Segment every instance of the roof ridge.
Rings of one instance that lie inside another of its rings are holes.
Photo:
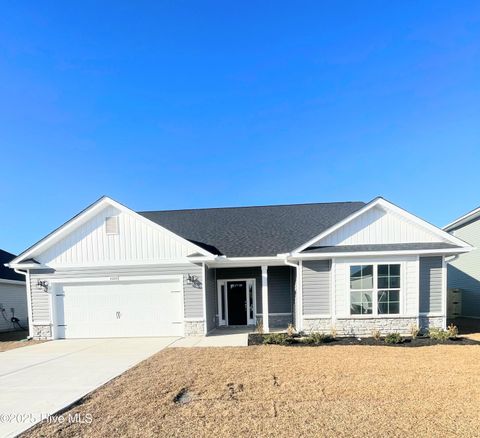
[[[260,208],[287,207],[303,206],[310,205],[318,205],[351,204],[367,204],[363,201],[335,201],[333,202],[315,202],[309,203],[287,204],[281,204],[259,205],[246,206],[224,207],[214,207],[192,208],[179,209],[161,210],[153,210],[135,211],[140,214],[145,213],[170,212],[193,211],[208,210],[233,210],[237,209]]]

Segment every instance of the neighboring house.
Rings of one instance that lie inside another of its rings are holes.
[[[21,327],[27,328],[28,324],[27,300],[25,276],[14,272],[14,270],[4,265],[12,261],[16,256],[6,251],[0,249],[0,332],[21,329]],[[20,320],[16,323],[12,322],[12,317]]]
[[[446,270],[445,257],[470,251],[470,245],[381,198],[377,198],[368,203],[350,202],[146,212],[137,213],[107,197],[103,197],[13,260],[10,266],[26,273],[31,331],[36,338],[58,338],[204,335],[218,326],[232,325],[239,326],[262,324],[265,332],[292,323],[300,331],[330,331],[334,327],[338,334],[371,336],[372,330],[407,333],[412,325],[446,327]]]
[[[460,289],[459,300],[462,304],[459,312],[460,316],[476,318],[480,318],[480,212],[480,208],[477,208],[444,227],[444,230],[472,245],[474,249],[468,253],[459,255],[448,262],[448,289]]]

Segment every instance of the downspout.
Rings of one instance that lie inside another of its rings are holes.
[[[33,337],[33,319],[32,310],[31,293],[30,274],[28,269],[25,273],[25,271],[22,271],[18,269],[14,269],[14,270],[17,274],[24,275],[26,278],[26,285],[27,303],[28,319],[29,333],[27,337],[27,339],[32,339]]]

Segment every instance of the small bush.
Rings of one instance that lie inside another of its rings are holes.
[[[263,342],[264,344],[283,345],[287,345],[293,342],[293,338],[286,335],[287,334],[279,333],[272,333],[265,336]]]
[[[330,333],[332,338],[335,339],[337,338],[337,333],[336,326],[334,325],[331,326],[331,331]]]
[[[447,328],[447,330],[449,334],[449,338],[452,339],[456,339],[458,336],[458,328],[454,324],[450,324]]]
[[[287,328],[287,334],[289,337],[293,337],[295,335],[296,331],[293,325],[293,324],[290,323]]]
[[[438,328],[431,328],[428,330],[428,334],[431,339],[441,341],[445,341],[449,339],[450,335],[448,331]]]
[[[391,333],[387,335],[384,340],[386,344],[399,344],[403,342],[402,336],[398,333]]]
[[[376,341],[380,340],[381,336],[381,334],[380,330],[376,329],[373,329],[371,335],[372,333],[372,338],[376,340]]]
[[[416,339],[418,336],[420,332],[420,329],[417,324],[411,324],[410,327],[410,334],[412,337],[412,339]]]
[[[431,328],[428,330],[428,334],[431,339],[441,341],[445,341],[449,339],[456,339],[458,336],[458,329],[455,325],[451,324],[452,325],[448,326],[447,330],[445,330],[438,328]]]
[[[316,345],[331,342],[335,339],[330,335],[325,334],[323,333],[315,332],[313,333],[312,333],[308,336],[302,339],[302,343],[303,342],[307,344]]]

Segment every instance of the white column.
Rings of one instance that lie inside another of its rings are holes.
[[[269,318],[268,295],[268,266],[262,266],[262,305],[263,327],[263,331],[268,334],[269,331]]]

